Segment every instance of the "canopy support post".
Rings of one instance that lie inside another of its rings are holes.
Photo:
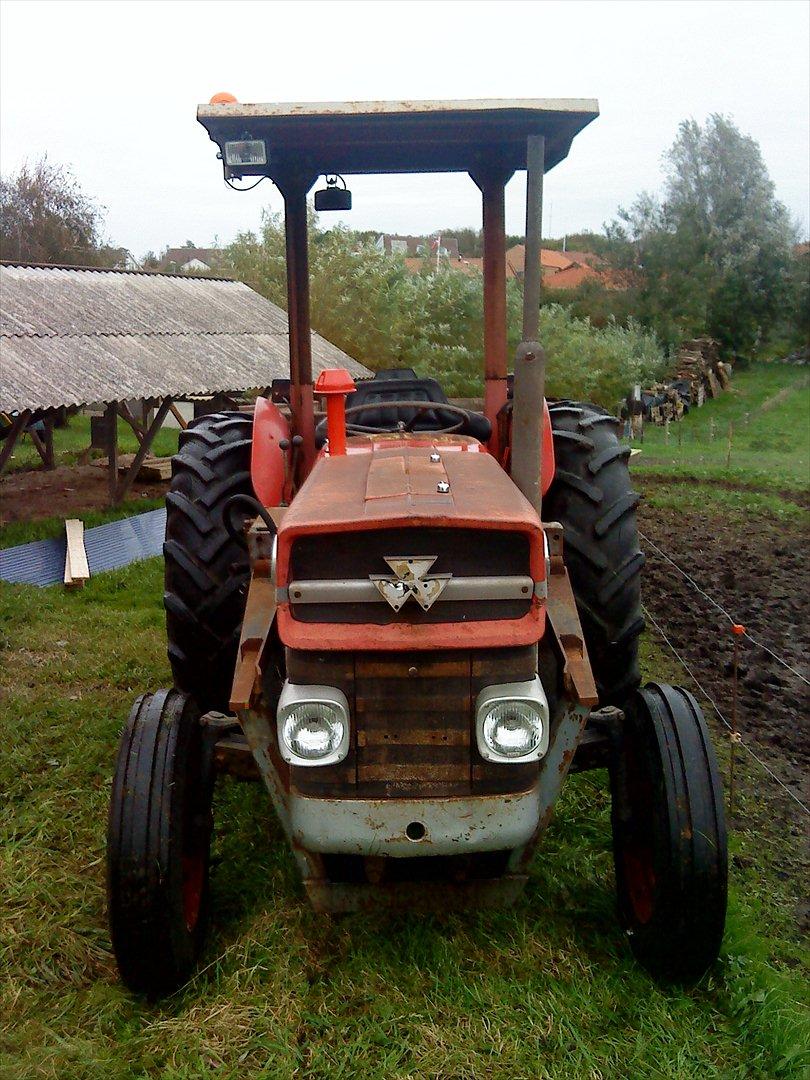
[[[307,195],[318,175],[300,172],[291,172],[272,177],[284,197],[290,367],[291,395],[294,434],[302,436],[301,457],[301,475],[305,478],[315,461],[314,419],[307,225]]]
[[[513,171],[496,166],[480,169],[470,174],[482,194],[483,228],[484,340],[485,375],[484,414],[492,423],[493,434],[489,445],[492,452],[499,453],[497,415],[507,400],[507,341],[505,187]]]
[[[172,399],[167,396],[160,405],[150,426],[145,431],[138,450],[126,473],[119,484],[116,477],[116,486],[112,505],[118,505],[123,501],[129,492],[136,477],[152,445],[154,438],[162,426],[165,419],[173,404]]]
[[[109,502],[111,506],[117,505],[118,469],[118,460],[117,429],[118,411],[116,402],[110,402],[105,409],[105,426],[104,430],[108,463],[108,490]]]
[[[0,475],[4,471],[6,466],[10,460],[14,449],[20,437],[25,431],[27,425],[30,421],[32,416],[32,411],[27,409],[19,412],[17,416],[13,419],[11,427],[5,439],[0,447]]]

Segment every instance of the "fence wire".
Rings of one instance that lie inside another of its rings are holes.
[[[726,618],[728,619],[731,625],[740,625],[740,620],[736,619],[715,599],[706,592],[694,579],[688,572],[681,567],[665,552],[639,529],[639,536],[647,544],[660,556],[664,559],[708,602]],[[769,647],[754,637],[746,629],[742,635],[757,647],[764,651],[806,685],[810,687],[810,680],[781,657]]]
[[[729,731],[735,734],[735,740],[757,763],[769,776],[803,810],[806,815],[810,816],[810,809],[791,789],[755,752],[740,736],[739,732],[735,733],[731,724],[720,709],[716,702],[705,689],[687,662],[680,654],[663,629],[645,606],[643,606],[644,614],[692,680],[702,695],[712,707],[723,724]]]

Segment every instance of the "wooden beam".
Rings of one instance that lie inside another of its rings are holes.
[[[31,417],[31,410],[23,410],[13,419],[11,427],[0,449],[0,474],[4,471],[6,465],[11,457],[17,441],[24,432],[27,425]]]
[[[145,435],[145,427],[137,421],[129,409],[125,402],[119,402],[117,406],[118,415],[129,425],[135,435],[140,445]]]
[[[64,584],[69,587],[82,587],[90,575],[86,551],[84,544],[84,529],[83,522],[78,519],[66,519],[65,526],[67,544],[64,577]]]
[[[121,480],[120,484],[116,485],[113,501],[113,505],[117,505],[124,500],[130,489],[152,444],[155,436],[160,429],[171,407],[173,401],[169,398],[165,398],[159,407],[152,423],[146,432],[139,448],[129,468]]]
[[[188,423],[185,419],[180,411],[172,401],[170,404],[170,410],[180,426],[181,430],[186,430],[188,426]]]
[[[45,435],[43,440],[45,451],[44,465],[46,470],[53,470],[55,466],[54,441],[53,435],[56,418],[54,411],[50,411],[44,419],[45,429]]]

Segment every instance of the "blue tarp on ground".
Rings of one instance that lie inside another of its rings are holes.
[[[133,562],[161,555],[165,531],[166,510],[162,508],[85,530],[84,541],[91,575],[125,566]],[[64,579],[66,540],[62,538],[38,541],[12,548],[0,550],[0,580],[43,586],[62,583]]]

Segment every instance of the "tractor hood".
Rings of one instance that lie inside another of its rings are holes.
[[[284,644],[294,648],[418,648],[491,647],[534,643],[542,636],[545,560],[542,529],[536,512],[495,460],[472,438],[394,437],[359,441],[345,456],[321,458],[296,497],[279,528],[277,559],[280,634]],[[426,568],[424,582],[451,581],[428,611],[415,602],[392,610],[374,583],[395,573],[390,582],[398,588],[396,561],[404,558]]]

